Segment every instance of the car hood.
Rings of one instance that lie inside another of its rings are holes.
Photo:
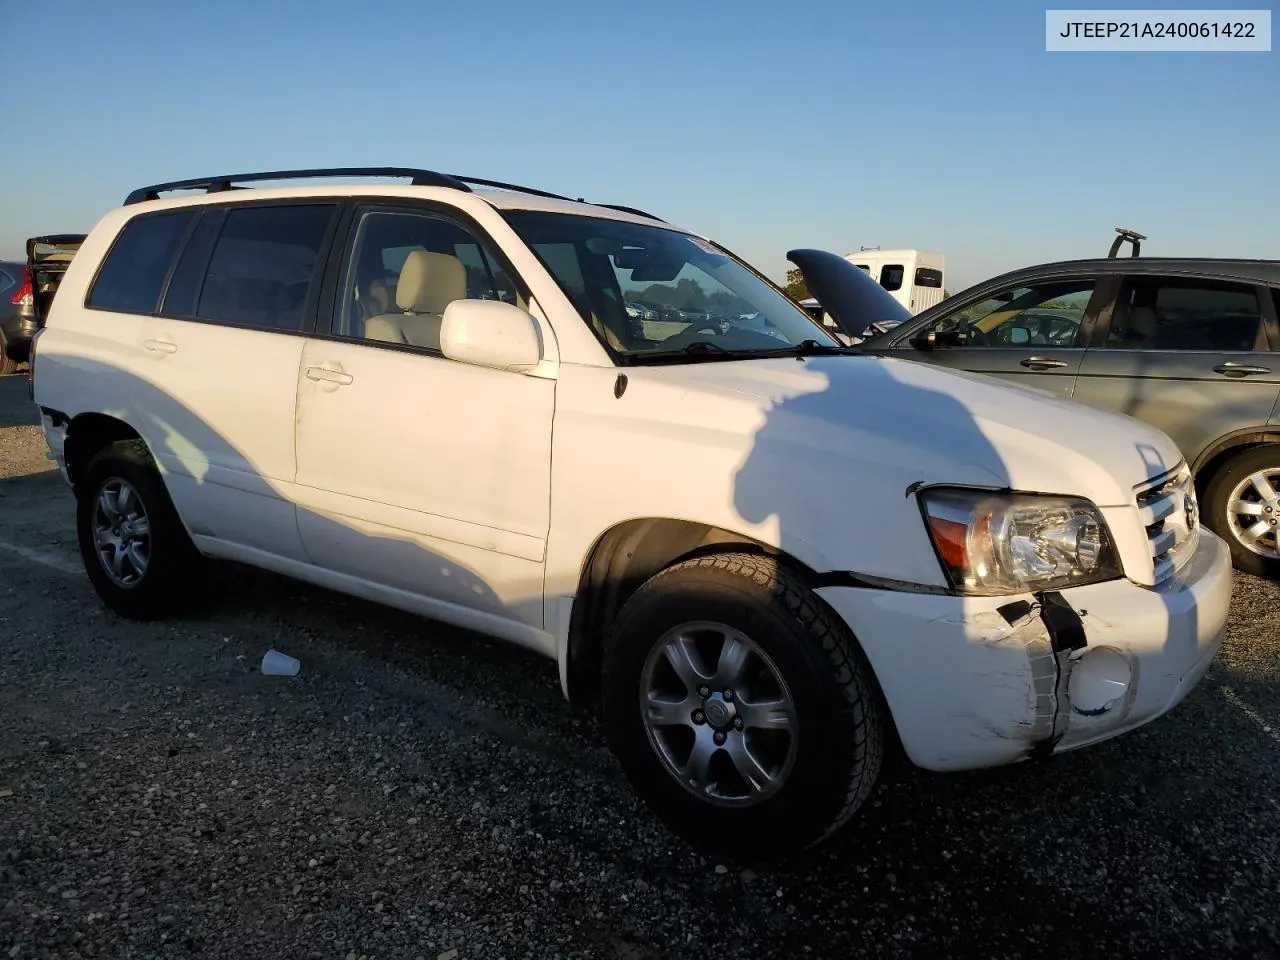
[[[1164,433],[1135,419],[990,377],[903,360],[864,356],[841,356],[717,362],[650,368],[673,385],[750,401],[763,415],[749,444],[757,458],[767,449],[778,462],[815,464],[812,448],[819,448],[823,462],[857,460],[877,470],[883,481],[895,476],[899,494],[916,485],[954,483],[1084,497],[1101,507],[1132,505],[1135,488],[1174,469],[1183,460],[1179,449]],[[858,487],[859,476],[819,478]]]

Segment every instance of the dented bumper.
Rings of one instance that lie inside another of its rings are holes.
[[[1086,746],[1124,733],[1157,718],[1178,704],[1204,675],[1220,647],[1233,586],[1227,545],[1203,529],[1195,554],[1177,575],[1154,589],[1120,580],[1036,596],[975,598],[844,587],[825,587],[818,592],[850,625],[871,662],[909,759],[921,768],[940,771],[982,768]]]

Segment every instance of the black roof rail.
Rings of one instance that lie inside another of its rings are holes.
[[[454,178],[466,184],[473,184],[518,192],[550,199],[564,200],[573,202],[573,198],[538,189],[492,180],[458,175]]]
[[[482,178],[448,174],[422,169],[394,167],[344,167],[339,168],[305,169],[248,173],[191,179],[161,183],[135,189],[126,196],[125,205],[158,199],[160,193],[182,190],[204,190],[209,193],[240,189],[239,184],[278,180],[349,177],[387,177],[410,178],[413,186],[439,186],[471,192],[470,184],[508,190],[551,199],[585,203],[581,198],[576,199],[535,188]],[[663,222],[660,218],[631,207],[612,204],[592,204],[634,214]]]
[[[1127,242],[1131,243],[1132,247],[1131,257],[1139,257],[1141,241],[1147,237],[1125,227],[1116,227],[1115,231],[1118,235],[1113,241],[1108,254],[1108,258],[1116,258],[1122,243]]]
[[[660,222],[667,222],[660,218],[646,212],[633,207],[615,204],[594,204],[596,205],[616,210],[633,214]]]
[[[366,177],[393,177],[410,178],[414,186],[441,186],[470,192],[470,188],[459,178],[450,175],[422,169],[391,167],[348,167],[343,168],[308,169],[249,173],[201,178],[157,184],[133,190],[126,198],[125,205],[158,199],[159,193],[180,190],[205,189],[208,194],[232,189],[238,183],[278,180],[361,176]]]

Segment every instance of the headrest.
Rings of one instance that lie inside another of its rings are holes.
[[[1129,329],[1144,340],[1152,339],[1155,335],[1157,326],[1157,318],[1154,310],[1148,307],[1136,307],[1131,310],[1128,319]]]
[[[466,298],[467,290],[466,270],[460,260],[453,255],[416,250],[407,257],[402,268],[396,290],[396,303],[405,312],[441,314],[450,302]]]

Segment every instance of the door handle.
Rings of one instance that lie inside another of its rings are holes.
[[[1036,356],[1032,356],[1020,361],[1020,365],[1035,370],[1043,370],[1066,367],[1068,365],[1066,361],[1050,358]]]
[[[143,343],[144,348],[149,352],[167,355],[175,353],[178,349],[178,345],[167,339],[153,339],[146,339]]]
[[[311,366],[306,368],[305,375],[308,379],[319,382],[326,382],[341,385],[351,384],[354,380],[351,374],[321,366]]]
[[[1257,365],[1245,364],[1232,361],[1228,361],[1213,368],[1214,372],[1228,376],[1266,375],[1270,373],[1270,369]]]

